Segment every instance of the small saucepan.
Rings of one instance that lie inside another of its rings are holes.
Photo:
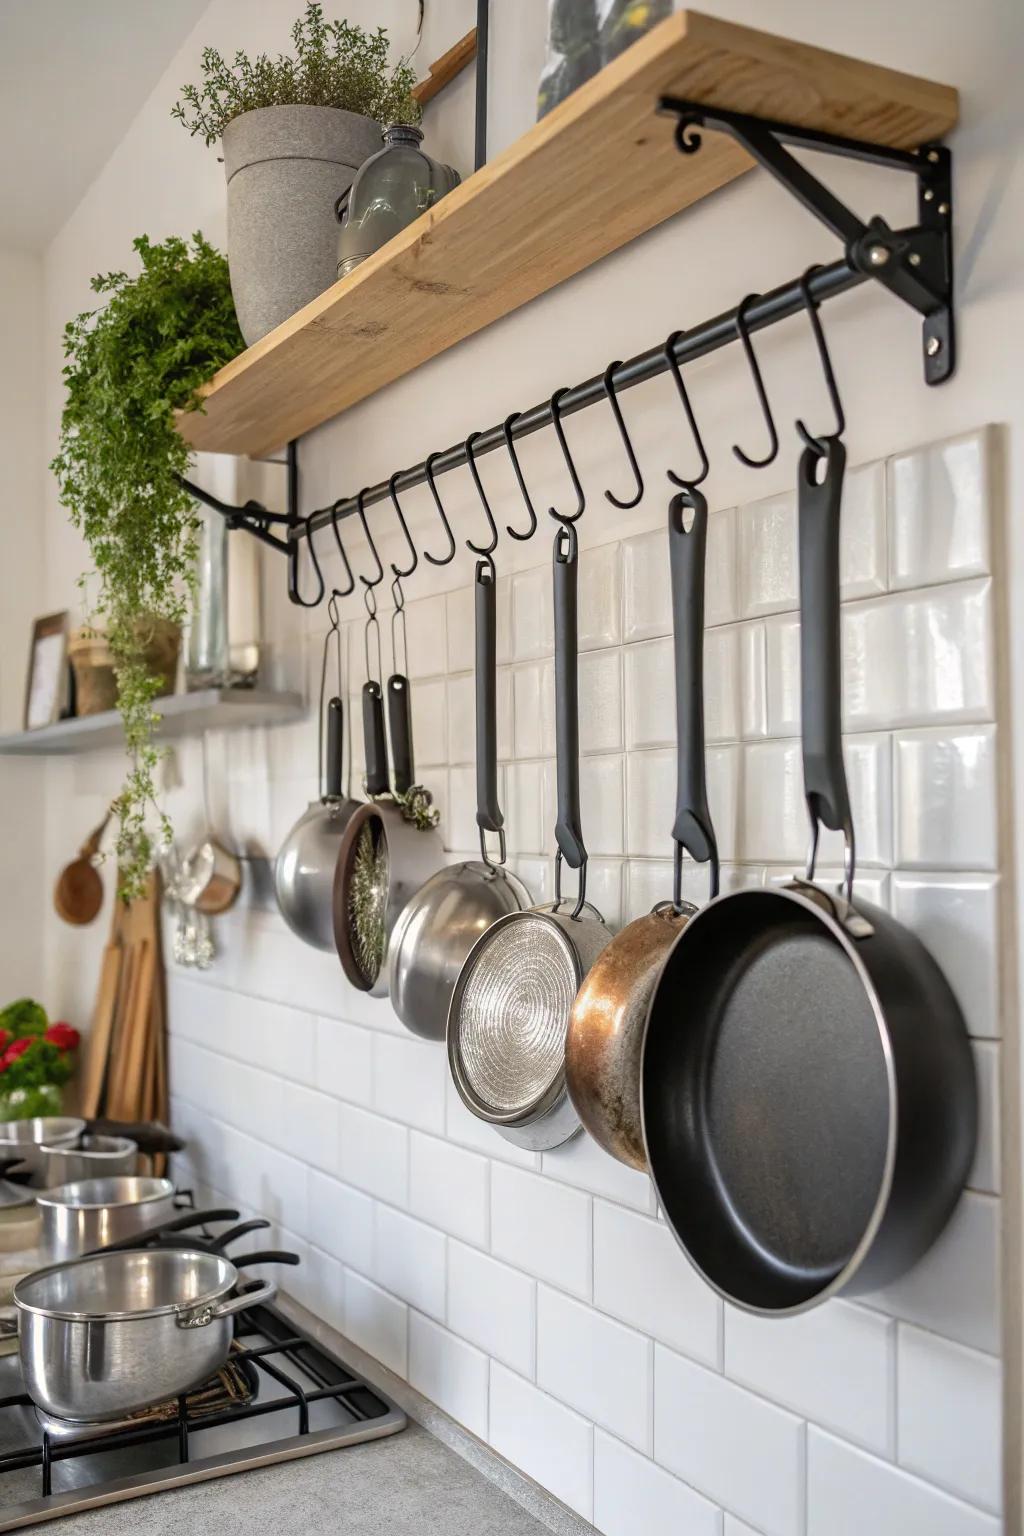
[[[565,1038],[571,1010],[579,985],[613,935],[600,916],[585,900],[587,855],[580,825],[577,650],[578,541],[572,522],[561,519],[553,556],[555,632],[558,810],[555,903],[506,915],[491,926],[469,951],[453,993],[448,1023],[449,1066],[460,1097],[474,1115],[493,1124],[507,1140],[532,1150],[548,1150],[577,1134],[580,1123],[565,1085]],[[574,907],[560,897],[562,859],[579,872],[579,893]]]
[[[487,556],[478,562],[475,575],[477,816],[482,859],[440,867],[417,891],[402,910],[391,934],[388,958],[389,996],[399,1018],[415,1035],[443,1041],[451,999],[463,963],[476,940],[500,917],[525,907],[530,900],[523,883],[505,869],[505,832],[497,790],[496,694],[496,611],[494,562]],[[485,842],[488,831],[500,838],[499,862],[492,861]]]
[[[34,1176],[40,1172],[43,1160],[42,1146],[75,1146],[86,1128],[85,1120],[72,1117],[36,1117],[29,1119],[0,1123],[0,1162],[8,1166],[15,1162]]]
[[[41,1146],[42,1164],[38,1175],[34,1181],[40,1189],[47,1190],[89,1179],[125,1176],[135,1174],[138,1157],[138,1145],[127,1137],[92,1134],[84,1134],[71,1146]]]
[[[335,867],[343,833],[360,802],[342,793],[342,748],[343,704],[337,695],[328,702],[326,776],[321,797],[311,803],[282,843],[275,864],[275,890],[279,909],[290,929],[303,941],[321,950],[334,950],[332,898]]]
[[[677,797],[674,829],[675,861],[673,897],[624,927],[600,954],[582,983],[573,1006],[566,1039],[566,1075],[569,1092],[583,1126],[608,1153],[636,1169],[647,1170],[640,1111],[640,1061],[650,999],[666,957],[678,935],[698,908],[681,900],[682,849],[699,861],[711,861],[710,897],[717,895],[719,878],[717,851],[706,791],[703,692],[704,588],[708,509],[702,493],[692,486],[672,499],[667,519],[673,602],[677,744]],[[688,530],[684,518],[688,509],[693,520]]]
[[[172,1218],[177,1210],[174,1185],[170,1179],[122,1176],[88,1179],[40,1192],[36,1199],[41,1218],[40,1246],[44,1254],[55,1260],[65,1260],[129,1237]]]

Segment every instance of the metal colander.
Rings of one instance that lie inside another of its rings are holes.
[[[558,926],[542,915],[519,913],[513,921],[496,923],[467,964],[452,1005],[453,1039],[466,1085],[488,1116],[524,1116],[564,1074],[565,1035],[569,1016],[580,978],[574,949]]]

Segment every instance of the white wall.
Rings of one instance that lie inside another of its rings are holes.
[[[990,1536],[1000,1527],[986,1447],[998,1431],[997,1170],[977,1176],[950,1243],[893,1298],[869,1309],[832,1306],[792,1335],[783,1363],[764,1355],[748,1386],[722,1385],[743,1326],[692,1284],[674,1251],[664,1257],[668,1301],[614,1324],[597,1295],[592,1243],[613,1229],[665,1248],[647,1188],[581,1144],[525,1169],[465,1120],[444,1084],[443,1054],[406,1037],[387,1008],[349,994],[335,968],[290,940],[274,915],[243,910],[222,925],[223,960],[205,979],[173,982],[175,1115],[195,1140],[195,1169],[210,1185],[274,1216],[305,1253],[304,1297],[568,1499],[609,1531],[670,1530],[824,1536],[856,1530]],[[829,307],[825,320],[847,406],[851,464],[878,464],[905,449],[994,422],[992,488],[974,513],[995,518],[991,549],[975,572],[958,569],[940,547],[909,584],[963,577],[954,605],[991,569],[1012,596],[1024,589],[1024,551],[1016,523],[1024,418],[1012,340],[1023,331],[1021,17],[1012,0],[862,5],[706,1],[713,12],[958,85],[964,120],[955,137],[961,369],[952,383],[930,391],[921,382],[918,323],[883,292],[858,292]],[[831,239],[764,177],[752,176],[312,434],[300,448],[307,506],[347,493],[688,324],[835,254]],[[131,235],[202,230],[223,239],[223,186],[217,161],[167,117],[178,84],[195,76],[201,44],[275,46],[295,7],[217,0],[46,256],[46,455],[59,420],[59,326],[86,301],[92,272],[124,264]],[[609,422],[594,410],[568,428],[593,500],[581,526],[588,564],[628,583],[637,545],[622,542],[662,524],[666,467],[690,451],[669,382],[659,380],[625,400],[650,489],[638,511],[614,518],[599,492],[625,472]],[[453,567],[414,578],[423,730],[435,729],[419,758],[446,805],[449,847],[470,853],[464,827],[467,556]],[[213,742],[238,840],[271,851],[312,790],[313,725]],[[713,454],[712,508],[751,527],[751,505],[791,487],[794,443],[761,476],[739,469],[728,444],[759,440],[749,382],[732,355],[694,367],[690,387]],[[931,728],[943,740],[990,744],[998,715],[1003,762],[1024,686],[1024,641],[1014,629],[1007,648],[987,607],[980,635],[1007,654],[1009,689],[997,706],[991,678],[962,710],[943,691],[887,702],[871,726],[883,762],[901,733]],[[540,712],[546,648],[524,605],[543,591],[544,573],[508,584],[504,641],[513,700],[505,809],[535,802],[550,746],[513,735]],[[493,150],[528,124],[540,54],[541,1],[493,8]],[[601,747],[627,775],[633,821],[610,806],[598,870],[609,906],[640,911],[661,867],[637,826],[632,792],[659,749]],[[1007,794],[994,844],[927,861],[934,885],[955,893],[948,965],[973,942],[957,893],[968,876],[1012,923],[1016,838]],[[118,761],[99,757],[49,769],[47,875],[117,782]],[[781,424],[823,409],[805,327],[795,320],[758,343]],[[307,680],[324,620],[288,608],[281,568],[266,567],[275,677]],[[47,923],[49,984],[78,1023],[86,1012],[101,934],[75,934]],[[733,859],[755,880],[792,861],[756,794],[735,822]],[[906,221],[913,213],[910,187],[862,168],[829,165],[824,174],[862,210]],[[50,490],[44,602],[68,604],[84,557]],[[705,1403],[704,1424],[725,1423],[693,1468],[652,1407],[651,1358],[663,1403]],[[427,123],[432,148],[467,167],[470,81],[464,78]],[[592,1340],[620,1370],[633,1417],[624,1423],[582,1381]],[[1016,1124],[1016,995],[981,1031],[992,1062],[1005,1042],[1008,1122]],[[547,437],[524,446],[524,466],[539,506],[567,495],[555,448]],[[792,737],[781,717],[762,744],[742,734],[722,741],[719,756],[750,784],[769,744]],[[596,644],[620,682],[635,667],[610,586]],[[185,787],[172,800],[183,833],[202,817],[196,745],[180,753]],[[422,56],[430,60],[471,23],[471,4],[441,7]],[[459,530],[471,536],[480,515],[466,476],[441,487]],[[883,597],[893,583],[883,539],[874,588],[897,616],[893,657],[909,643],[907,602]],[[499,524],[519,515],[508,466],[486,461]],[[915,862],[883,848],[871,873],[886,900]],[[499,550],[501,572],[525,572],[548,559],[541,542]],[[736,602],[722,617],[758,653],[761,611]],[[404,38],[414,6],[347,5],[351,17],[389,21]],[[548,841],[513,830],[525,869],[543,882]],[[988,918],[975,952],[989,969],[1011,951]],[[950,640],[941,680],[966,641],[926,604],[923,625]],[[561,1365],[536,1353],[538,1338],[573,1340]],[[522,1318],[520,1342],[493,1338],[495,1317]],[[457,1295],[487,1297],[483,1318],[466,1322]],[[417,531],[432,529],[428,498],[409,496]],[[1015,1234],[1019,1192],[1015,1161],[1004,1183]],[[883,804],[866,813],[880,839],[896,824]],[[644,700],[624,684],[618,730]],[[516,1208],[534,1212],[533,1232],[508,1235]],[[778,1325],[762,1325],[750,1353],[779,1344]],[[873,688],[892,664],[887,651],[860,678]],[[981,780],[967,810],[990,808],[996,791]],[[896,512],[879,490],[873,504],[883,526]],[[545,1232],[567,1248],[552,1260]],[[781,552],[770,531],[762,558]],[[770,698],[784,677],[766,672]]]
[[[42,559],[43,531],[44,444],[42,426],[42,264],[40,258],[0,249],[0,537],[3,551],[0,567],[0,607],[3,641],[0,651],[0,733],[22,729],[32,623],[44,610]],[[42,776],[32,762],[2,757],[0,764],[0,862],[11,899],[5,906],[0,927],[0,989],[5,1001],[29,993],[46,1000],[42,961],[44,904],[48,899],[49,874],[41,856],[44,805]],[[56,608],[73,607],[73,593],[55,603]]]

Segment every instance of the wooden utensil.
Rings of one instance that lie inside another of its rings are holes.
[[[101,823],[80,848],[77,858],[65,867],[59,876],[54,889],[54,906],[61,919],[72,925],[79,926],[91,923],[99,912],[103,899],[103,884],[94,864],[111,813],[109,809]]]

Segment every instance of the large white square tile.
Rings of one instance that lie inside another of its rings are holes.
[[[624,865],[621,859],[593,857],[588,861],[587,874],[587,899],[600,913],[608,926],[615,931],[622,925],[622,896]],[[571,880],[567,873],[564,883],[565,891],[569,891]]]
[[[368,1280],[349,1269],[344,1274],[345,1296],[345,1332],[357,1345],[398,1375],[405,1378],[408,1366],[407,1338],[408,1334],[408,1307]]]
[[[537,1385],[641,1450],[649,1450],[651,1438],[651,1346],[648,1338],[541,1284],[538,1291],[537,1347]]]
[[[740,616],[749,617],[795,608],[798,602],[798,571],[795,493],[787,493],[738,508],[738,563]]]
[[[904,588],[986,573],[990,568],[989,533],[991,490],[988,431],[984,429],[898,455],[889,460],[890,537],[889,542],[890,581],[893,588]]]
[[[491,1366],[489,1439],[492,1446],[503,1456],[588,1520],[593,1512],[593,1427],[586,1420],[494,1361]]]
[[[800,620],[797,614],[785,613],[770,616],[765,622],[766,667],[767,679],[767,735],[774,737],[794,737],[799,734],[801,721]]]
[[[898,1365],[898,1419],[900,1464],[953,1493],[998,1513],[1002,1504],[1001,1370],[998,1360],[903,1324],[899,1330]]]
[[[580,556],[578,622],[578,642],[580,651],[618,645],[621,640],[622,580],[621,544],[613,543],[583,550]]]
[[[448,1279],[447,1320],[450,1328],[525,1377],[533,1378],[535,1374],[536,1340],[536,1282],[517,1270],[458,1242],[453,1241],[448,1244]]]
[[[682,1359],[659,1344],[655,1346],[655,1459],[707,1497],[754,1522],[767,1536],[801,1536],[803,1516],[804,1426],[796,1416],[771,1405],[711,1371]]]
[[[845,476],[841,517],[840,581],[843,600],[885,592],[887,583],[886,478],[884,462],[877,462],[848,470]]]
[[[627,851],[632,856],[664,857],[672,853],[671,830],[673,825],[676,784],[676,764],[674,751],[657,750],[630,753],[627,757],[626,819]]]
[[[672,602],[666,531],[661,527],[653,532],[641,534],[627,540],[623,544],[624,641],[629,642],[667,635],[672,627]]]
[[[545,564],[515,573],[511,579],[512,656],[515,661],[525,661],[551,656],[554,641],[552,576],[550,566]]]
[[[996,727],[986,726],[972,728],[902,732],[895,736],[895,853],[898,866],[913,869],[995,870],[998,865],[996,793]]]
[[[448,774],[448,802],[445,815],[441,823],[441,830],[446,850],[465,854],[475,853],[479,846],[479,832],[476,820],[476,771],[474,765],[451,768]],[[499,804],[502,797],[503,771],[499,767],[498,776]]]
[[[608,756],[594,756],[581,760],[579,771],[581,821],[585,845],[592,856],[620,856],[624,850],[624,760],[620,754]]]
[[[744,858],[768,863],[797,864],[803,861],[808,841],[808,820],[803,788],[802,766],[799,742],[791,740],[773,740],[748,744],[744,749],[743,804],[740,847]]]
[[[1001,1033],[999,994],[1000,910],[1000,878],[992,875],[916,874],[897,870],[892,876],[891,895],[893,917],[916,933],[940,964],[964,1014],[970,1032],[977,1037],[997,1038]]]
[[[589,753],[615,751],[621,748],[623,739],[622,716],[623,711],[620,651],[606,649],[582,655],[579,660],[579,736],[581,753]]]
[[[552,662],[548,661],[516,667],[513,672],[514,743],[516,758],[535,758],[552,756],[555,749],[555,717],[554,670]]]
[[[503,1165],[492,1167],[491,1249],[495,1256],[587,1300],[590,1296],[592,1281],[592,1225],[590,1196],[552,1180]]]
[[[808,1465],[807,1536],[906,1536],[999,1536],[1000,1528],[998,1520],[938,1491],[923,1482],[812,1427],[808,1430]]]
[[[442,1233],[387,1206],[377,1205],[375,1209],[374,1279],[391,1294],[438,1319],[443,1319],[445,1313],[446,1239]]]
[[[709,743],[736,741],[740,735],[741,679],[741,633],[738,626],[730,625],[706,631],[704,646],[704,714],[705,740]],[[671,741],[675,741],[674,724]]]
[[[626,866],[626,887],[624,913],[624,921],[630,921],[651,911],[658,902],[672,899],[673,865],[671,860],[653,859],[629,860]]]
[[[443,676],[446,670],[447,657],[446,634],[446,598],[442,593],[408,602],[405,607],[408,656],[408,676],[413,679]],[[353,659],[351,677],[356,677],[356,656],[360,667],[364,661],[361,636],[359,643],[350,653]]]
[[[864,1308],[833,1302],[794,1318],[761,1318],[729,1305],[725,1307],[725,1369],[727,1376],[882,1455],[891,1456],[894,1444],[892,1416],[895,1375],[895,1323]]]
[[[444,766],[450,760],[446,722],[447,718],[446,684],[443,678],[415,683],[410,689],[415,759],[417,768]]]
[[[510,764],[506,771],[507,798],[505,808],[505,821],[509,854],[541,854],[551,834],[543,818],[543,765],[538,761]]]
[[[687,1261],[665,1224],[650,1216],[642,1216],[598,1200],[594,1208],[594,1302],[597,1307],[707,1365],[718,1367],[721,1359],[722,1302]]]
[[[416,1389],[481,1439],[486,1439],[488,1422],[489,1363],[486,1356],[414,1310],[409,1316],[409,1382]]]
[[[730,622],[741,616],[737,590],[737,521],[740,513],[734,508],[711,512],[708,522],[705,581],[705,625],[709,627]]]
[[[721,1536],[720,1513],[716,1507],[651,1461],[599,1429],[595,1432],[594,1489],[594,1518],[599,1530],[611,1536]]]
[[[665,638],[627,647],[623,652],[625,675],[624,693],[627,748],[633,749],[674,745],[676,732],[673,648],[671,639]]]
[[[416,1216],[433,1226],[471,1243],[486,1247],[489,1233],[489,1164],[485,1158],[453,1146],[437,1138],[413,1131],[410,1142],[410,1172],[409,1209]]]
[[[542,1154],[543,1172],[551,1177],[645,1212],[654,1211],[654,1197],[649,1175],[629,1167],[610,1156],[588,1135],[581,1133],[554,1150]]]
[[[471,673],[448,678],[447,689],[447,754],[443,760],[450,766],[475,763],[476,755],[475,730],[475,680]]]
[[[768,733],[768,698],[766,628],[765,623],[748,623],[739,627],[740,675],[740,697],[739,706],[740,734],[744,739],[765,737]]]

